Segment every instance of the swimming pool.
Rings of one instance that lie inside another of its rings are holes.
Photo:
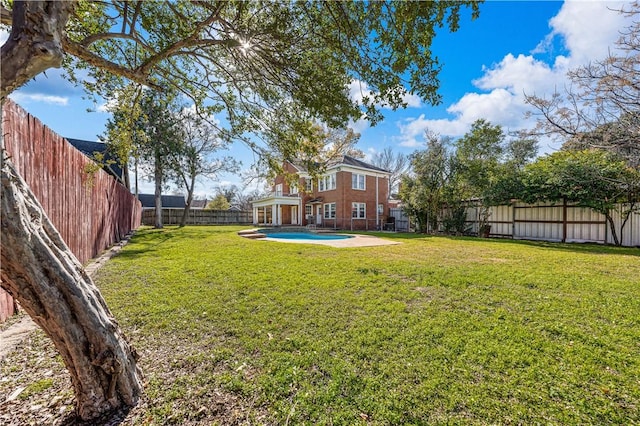
[[[269,238],[279,239],[298,240],[341,240],[351,238],[353,237],[348,235],[328,234],[320,234],[305,232],[267,232],[260,230],[259,232],[263,233]]]

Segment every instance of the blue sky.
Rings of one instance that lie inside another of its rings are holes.
[[[443,102],[438,106],[426,105],[414,97],[408,98],[410,107],[397,111],[384,110],[385,120],[373,128],[362,122],[353,123],[352,127],[362,134],[358,147],[370,156],[390,145],[396,151],[408,154],[423,147],[423,134],[428,129],[442,135],[458,137],[464,134],[475,119],[484,118],[509,130],[533,127],[533,120],[525,118],[524,94],[546,95],[566,86],[566,71],[605,57],[609,49],[613,50],[620,31],[630,24],[628,19],[614,11],[625,3],[609,1],[488,1],[480,6],[480,17],[472,21],[467,10],[460,22],[460,28],[457,33],[439,32],[432,49],[443,65],[440,77]],[[96,105],[85,99],[81,88],[77,88],[62,79],[58,70],[50,70],[11,95],[20,105],[62,136],[96,141],[110,115],[99,111],[103,105]],[[217,182],[202,180],[197,188],[198,196],[213,195],[215,186],[233,183],[241,186],[241,177],[226,174]],[[241,160],[245,168],[250,166],[254,156],[243,146],[234,146],[230,152]],[[541,141],[541,153],[558,148],[547,141]],[[149,182],[142,189],[149,192],[152,186]]]

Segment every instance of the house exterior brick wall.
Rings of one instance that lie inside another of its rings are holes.
[[[304,225],[314,224],[319,227],[358,230],[373,230],[381,228],[389,214],[389,172],[345,156],[342,161],[328,168],[322,176],[312,178],[309,174],[289,163],[284,166],[285,173],[297,176],[297,191],[293,191],[284,175],[277,176],[272,187],[274,197],[279,197],[280,203],[274,199],[272,209],[277,210],[278,226],[287,224]],[[319,180],[331,175],[335,176],[335,188],[320,190]],[[282,204],[283,197],[298,198],[301,202],[295,206]],[[364,184],[364,188],[353,189],[353,175],[359,175],[359,185]],[[312,191],[305,191],[307,180],[313,180]],[[358,203],[357,217],[353,217],[353,203]],[[312,210],[308,217],[308,209]],[[270,207],[262,206],[265,210]],[[335,214],[332,209],[335,205]],[[265,217],[264,213],[259,217]]]

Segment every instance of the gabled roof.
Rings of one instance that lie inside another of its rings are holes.
[[[103,170],[116,178],[120,182],[124,184],[123,168],[120,165],[120,161],[117,156],[109,151],[108,146],[104,143],[90,141],[71,138],[65,138],[69,143],[88,157],[95,161],[98,161],[95,154],[98,153],[102,155]]]
[[[161,198],[162,208],[185,208],[186,204],[183,196],[167,195],[162,195]],[[139,194],[138,197],[141,203],[143,208],[155,208],[155,194]]]
[[[205,199],[203,200],[199,200],[195,199],[197,200],[192,200],[191,207],[192,208],[201,209],[205,208],[208,202],[209,201]]]
[[[345,155],[334,161],[330,162],[327,166],[327,170],[338,167],[342,165],[350,166],[379,172],[390,173],[389,171],[384,169],[347,155]],[[289,162],[300,172],[306,173],[308,171],[302,164],[295,162]]]
[[[353,166],[372,170],[389,173],[389,171],[379,167],[370,164],[358,159],[345,155],[342,160],[341,164]]]

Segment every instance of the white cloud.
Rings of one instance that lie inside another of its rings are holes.
[[[398,142],[400,146],[412,148],[421,147],[424,143],[424,135],[426,130],[445,136],[458,136],[463,134],[469,126],[458,119],[451,120],[449,119],[427,119],[423,113],[417,118],[410,118],[398,124],[400,131],[400,136],[393,139]]]
[[[55,105],[62,106],[67,106],[68,104],[69,98],[60,96],[48,95],[37,93],[31,93],[15,92],[10,94],[10,98],[14,100],[17,104],[27,104],[31,102],[38,102]]]
[[[483,118],[493,123],[498,123],[506,127],[514,127],[519,125],[525,110],[524,97],[513,93],[503,88],[497,88],[486,94],[472,93],[465,94],[459,101],[448,108],[447,111],[456,115],[456,121],[468,126],[476,120]]]
[[[96,109],[97,112],[108,113],[112,112],[116,108],[118,104],[118,100],[116,96],[99,105]]]
[[[370,127],[370,125],[369,121],[363,118],[362,118],[354,122],[352,121],[348,122],[348,127],[352,129],[355,133],[361,134]]]
[[[349,97],[358,104],[362,105],[364,97],[371,98],[376,95],[369,87],[367,83],[358,80],[354,80],[348,85]],[[422,106],[420,96],[406,92],[402,98],[408,107],[418,108]],[[384,109],[389,107],[383,106]]]
[[[569,1],[564,3],[558,14],[550,20],[551,32],[531,52],[540,53],[551,45],[554,37],[561,37],[569,54],[556,56],[551,64],[538,60],[532,55],[510,53],[504,56],[501,61],[483,69],[483,75],[472,82],[479,92],[467,93],[459,100],[448,107],[446,111],[453,116],[447,119],[427,119],[424,114],[398,123],[400,134],[396,139],[401,146],[416,147],[422,145],[424,131],[428,129],[437,133],[454,137],[463,135],[476,119],[483,118],[502,126],[507,130],[514,130],[533,127],[534,123],[531,119],[525,119],[525,113],[529,108],[525,101],[525,95],[547,96],[558,90],[563,90],[568,83],[567,71],[594,60],[603,58],[613,49],[621,30],[630,24],[629,20],[617,12],[623,4],[615,2],[577,2]]]
[[[515,94],[519,94],[523,93],[531,94],[538,90],[542,89],[545,91],[552,90],[559,79],[559,77],[563,78],[567,70],[560,63],[561,69],[554,67],[554,70],[547,64],[541,61],[537,60],[532,56],[528,56],[521,54],[516,57],[510,53],[503,58],[501,62],[495,65],[491,68],[484,68],[485,74],[481,77],[473,82],[476,87],[485,90],[493,90],[499,88],[504,88]]]
[[[566,48],[571,52],[572,67],[582,65],[592,60],[605,57],[620,35],[619,31],[629,24],[628,18],[617,12],[626,4],[624,2],[602,1],[566,1],[557,15],[550,20],[550,25],[552,29],[552,35],[562,37]]]

